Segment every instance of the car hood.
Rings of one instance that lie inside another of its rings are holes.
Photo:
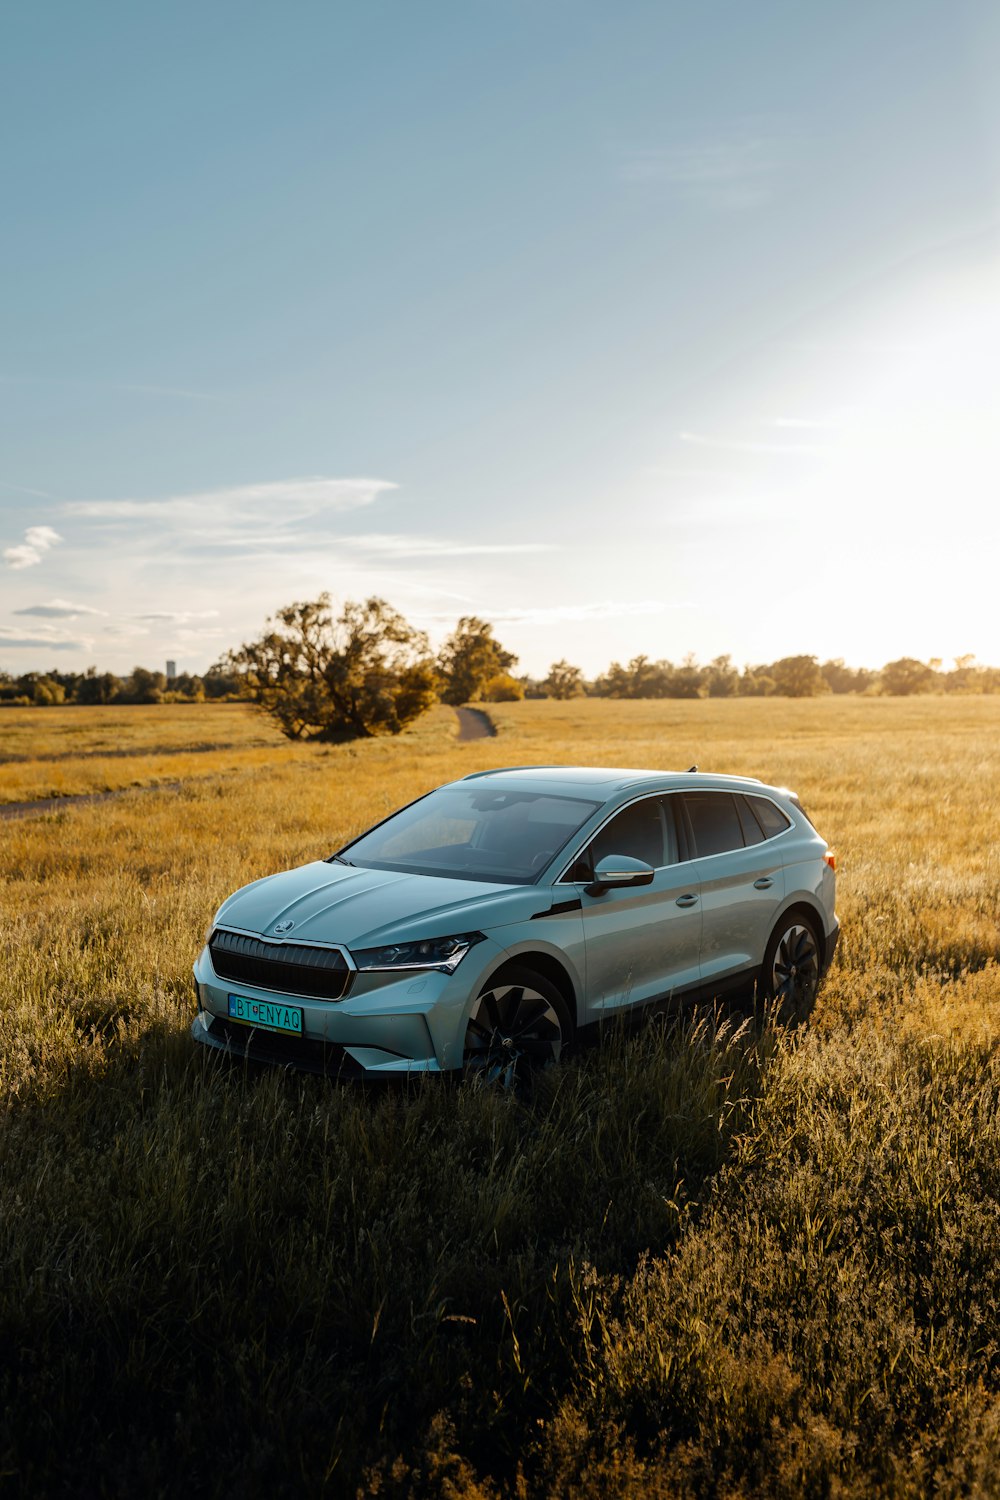
[[[257,934],[362,947],[417,938],[447,936],[523,920],[549,908],[552,897],[548,887],[515,886],[316,862],[254,882],[233,894],[216,913],[215,924]],[[281,933],[274,933],[275,924],[292,923]]]

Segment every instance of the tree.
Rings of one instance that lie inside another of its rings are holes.
[[[843,658],[829,660],[823,663],[820,670],[830,690],[835,694],[864,692],[874,680],[875,674],[864,667],[855,669],[846,666]]]
[[[713,659],[707,670],[708,693],[709,697],[726,697],[738,695],[740,687],[739,671],[733,666],[730,654],[724,654]]]
[[[460,618],[455,630],[442,647],[438,660],[438,668],[443,684],[440,694],[443,701],[452,705],[459,705],[481,696],[484,686],[492,679],[508,671],[517,661],[517,657],[505,650],[493,637],[493,626],[474,615]]]
[[[129,678],[125,680],[116,696],[116,701],[131,704],[149,704],[161,702],[166,686],[165,673],[135,666]]]
[[[908,695],[928,691],[933,684],[934,672],[930,666],[916,659],[904,657],[887,664],[882,668],[881,681],[883,691],[891,695]]]
[[[829,688],[820,670],[816,657],[811,655],[800,655],[781,659],[772,664],[767,670],[775,685],[774,690],[778,695],[790,697],[808,697],[828,692]]]
[[[275,718],[288,738],[331,740],[399,733],[436,701],[435,674],[427,639],[381,598],[346,603],[336,623],[332,617],[328,593],[314,601],[298,602],[278,611],[269,623],[273,628],[228,655],[226,666],[238,676],[244,694]]]
[[[548,674],[541,685],[545,696],[559,700],[566,700],[582,695],[584,691],[583,673],[580,668],[571,665],[563,659],[552,664]]]
[[[525,690],[523,684],[508,673],[502,671],[484,684],[480,691],[480,701],[496,703],[500,702],[519,701],[525,697]]]
[[[121,691],[123,685],[120,679],[110,672],[98,674],[95,667],[90,667],[79,680],[73,697],[78,704],[94,705],[99,704],[103,705],[110,704]]]
[[[33,686],[32,701],[37,706],[62,704],[65,700],[66,695],[64,686],[50,676],[42,676],[37,678]]]
[[[696,699],[704,697],[706,689],[706,671],[700,667],[693,653],[688,653],[679,667],[673,667],[668,663],[663,664],[667,668],[666,683],[666,692],[669,697],[685,699]]]

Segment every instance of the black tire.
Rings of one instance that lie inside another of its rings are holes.
[[[489,982],[475,999],[467,1025],[463,1056],[463,1075],[508,1089],[524,1086],[538,1071],[557,1062],[572,1042],[573,1024],[565,999],[552,983],[526,966],[511,966]]]
[[[778,923],[769,941],[762,968],[761,989],[768,1010],[783,1025],[797,1025],[806,1021],[812,1012],[822,975],[821,947],[815,920],[801,912],[791,912]]]

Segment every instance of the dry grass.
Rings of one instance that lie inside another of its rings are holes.
[[[182,786],[0,824],[0,1472],[10,1493],[144,1495],[260,1493],[479,1496],[989,1494],[1000,1459],[1000,1015],[999,702],[972,700],[500,705],[501,739],[458,745],[447,711],[400,740],[330,748],[253,744],[269,731],[237,709],[225,752],[149,754],[187,724],[194,743],[217,743],[216,708],[129,710],[137,757],[58,762],[73,774],[133,765],[148,779],[170,758]],[[326,852],[393,806],[445,779],[489,764],[548,761],[713,767],[790,783],[839,850],[843,948],[806,1034],[758,1033],[710,1015],[616,1039],[550,1074],[526,1102],[438,1086],[372,1095],[315,1080],[218,1068],[189,1043],[190,966],[215,904],[240,882]],[[89,749],[107,748],[99,710],[64,711]],[[46,747],[57,709],[7,714]]]

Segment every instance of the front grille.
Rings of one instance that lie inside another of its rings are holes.
[[[213,1017],[209,1026],[209,1034],[213,1039],[226,1045],[230,1051],[254,1061],[345,1078],[361,1077],[365,1071],[340,1045],[276,1034],[239,1025],[220,1017]]]
[[[210,938],[209,948],[215,973],[224,980],[268,990],[328,1000],[341,999],[349,986],[351,971],[341,951],[298,944],[279,944],[223,930],[216,930]]]

